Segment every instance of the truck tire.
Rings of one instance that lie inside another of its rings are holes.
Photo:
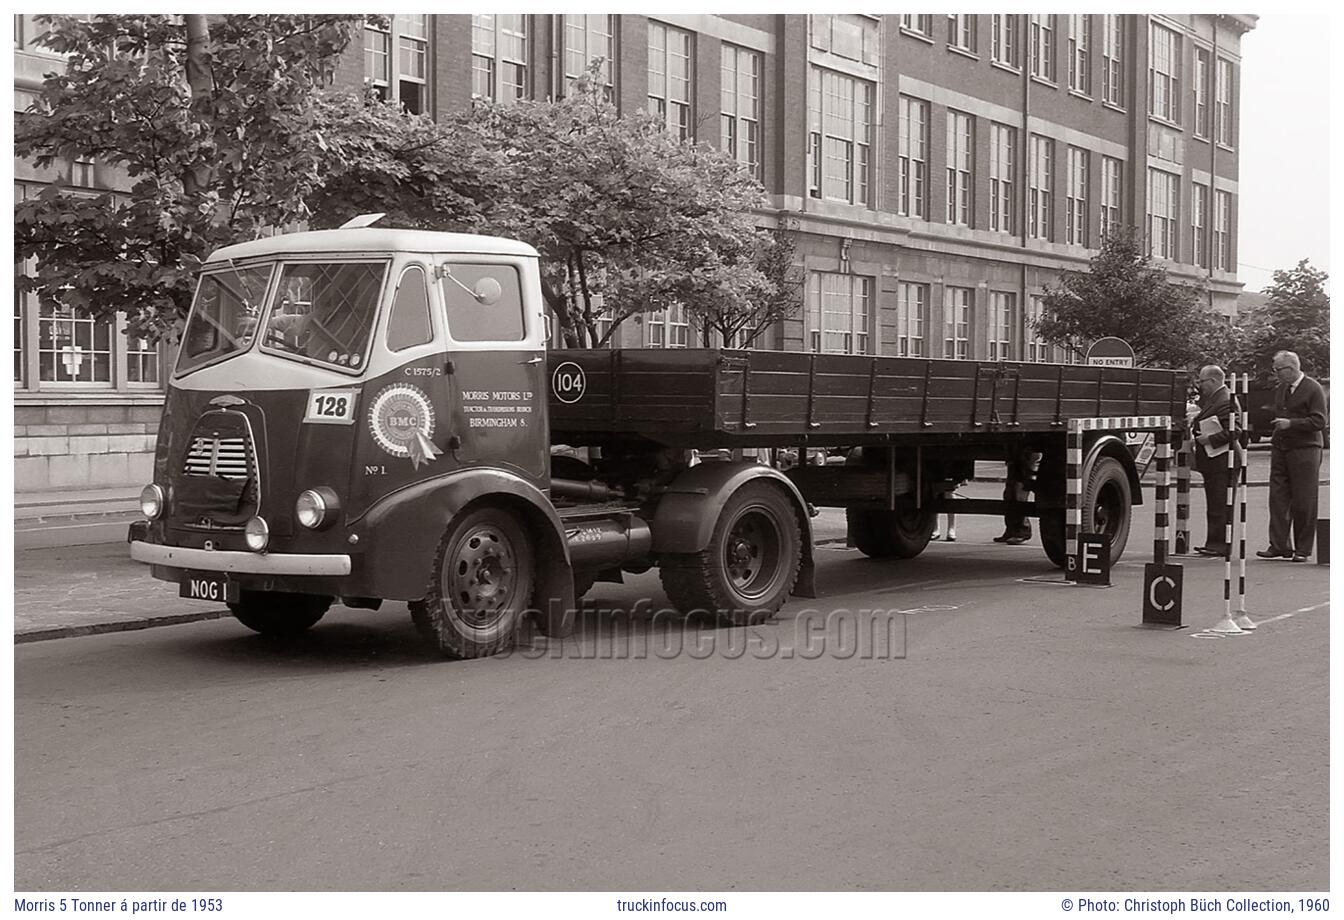
[[[669,598],[678,610],[688,615],[709,611],[729,626],[762,623],[776,613],[788,597],[799,574],[802,554],[800,531],[792,503],[778,487],[764,482],[751,482],[736,490],[722,508],[707,547],[699,553],[665,554],[660,561],[660,580]]]
[[[1110,538],[1110,562],[1113,566],[1122,556],[1127,543],[1132,515],[1132,493],[1128,476],[1119,461],[1109,457],[1099,457],[1093,466],[1083,492],[1081,504],[1084,532],[1109,534]],[[1066,511],[1042,512],[1039,521],[1042,546],[1051,562],[1061,569],[1066,567],[1068,554],[1071,550],[1066,541]]]
[[[912,558],[920,554],[927,547],[937,523],[937,513],[927,508],[919,509],[912,508],[892,510],[848,508],[846,513],[850,533],[856,548],[871,558]]]
[[[227,605],[234,617],[245,626],[262,635],[278,637],[290,637],[300,634],[318,622],[325,614],[333,601],[333,597],[294,593],[241,590],[239,601]]]
[[[518,626],[532,599],[535,579],[535,562],[530,538],[520,521],[509,511],[495,507],[481,507],[462,516],[449,526],[436,551],[435,564],[425,599],[409,604],[412,619],[419,633],[441,654],[462,659],[490,656],[504,651],[512,645]]]

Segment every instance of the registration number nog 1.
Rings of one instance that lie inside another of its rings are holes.
[[[332,424],[349,424],[353,422],[357,390],[349,390],[318,390],[310,391],[305,415],[303,421],[307,423]]]

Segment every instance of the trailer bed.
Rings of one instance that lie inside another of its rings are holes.
[[[890,442],[894,435],[923,434],[968,437],[1063,430],[1070,417],[1184,416],[1186,381],[1184,372],[1147,368],[1112,368],[1036,363],[839,355],[728,349],[568,349],[549,352],[550,424],[554,443],[595,444],[631,436],[657,444],[684,447],[740,447],[790,443],[853,445]],[[556,390],[557,373],[572,384],[574,372],[573,364],[582,370],[582,387]]]

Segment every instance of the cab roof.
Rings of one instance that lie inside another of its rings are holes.
[[[528,244],[506,238],[481,235],[405,229],[364,227],[297,232],[272,236],[222,247],[211,254],[206,263],[274,255],[325,254],[329,253],[352,254],[400,252],[482,255],[506,255],[538,258],[538,252]]]

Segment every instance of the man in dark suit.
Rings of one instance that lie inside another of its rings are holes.
[[[1193,466],[1202,477],[1206,502],[1206,543],[1194,550],[1201,555],[1224,557],[1229,549],[1226,532],[1227,519],[1227,495],[1230,482],[1227,452],[1232,441],[1230,417],[1233,412],[1240,410],[1225,384],[1225,374],[1219,366],[1209,365],[1201,369],[1197,381],[1200,399],[1198,412],[1191,419],[1191,434],[1195,441]],[[1217,429],[1205,420],[1217,420]]]
[[[1323,448],[1323,432],[1326,422],[1326,402],[1323,389],[1318,382],[1302,373],[1298,355],[1290,351],[1280,351],[1273,357],[1273,370],[1279,384],[1275,397],[1275,413],[1271,443],[1269,548],[1256,553],[1261,558],[1289,558],[1296,562],[1307,562],[1312,552],[1318,513],[1319,471]]]

